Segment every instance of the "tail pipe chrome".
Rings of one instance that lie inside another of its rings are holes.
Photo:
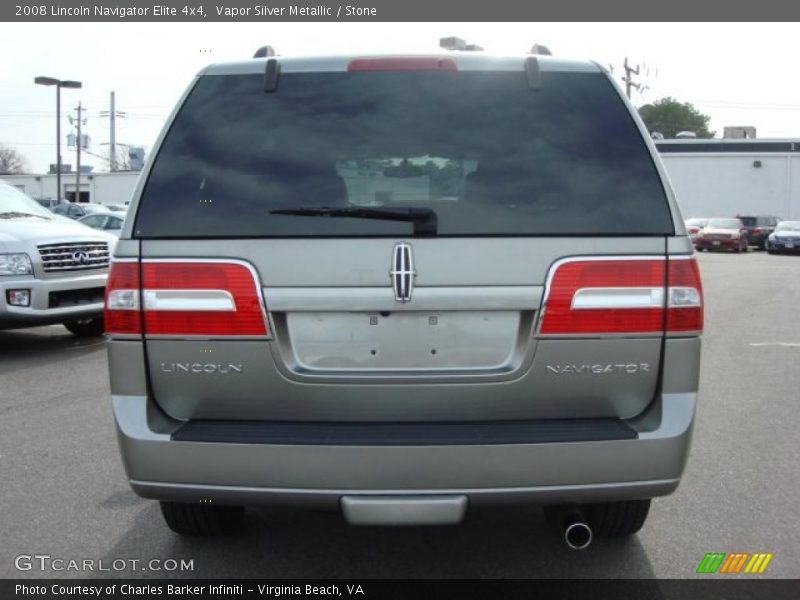
[[[587,522],[582,511],[575,505],[558,506],[553,509],[557,522],[563,534],[565,543],[573,550],[581,550],[587,548],[591,543],[593,539],[593,533],[591,527]]]

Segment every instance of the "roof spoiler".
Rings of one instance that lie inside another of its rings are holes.
[[[275,49],[269,45],[259,47],[255,53],[254,52],[253,58],[264,58],[268,57],[277,56]]]
[[[265,69],[264,84],[264,91],[267,93],[275,92],[277,89],[280,70],[280,64],[276,58],[272,57],[267,60]]]
[[[541,89],[542,85],[542,79],[540,66],[537,56],[528,56],[525,60],[524,66],[527,80],[528,88],[531,90],[537,91]]]
[[[531,48],[525,62],[525,70],[529,89],[534,90],[540,90],[542,85],[542,79],[541,70],[537,56],[551,56],[552,53],[548,47],[537,43],[535,43]]]

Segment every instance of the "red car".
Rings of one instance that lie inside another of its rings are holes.
[[[748,248],[748,241],[747,230],[740,218],[711,218],[704,228],[697,233],[694,242],[697,250],[732,250],[736,252],[746,252]]]

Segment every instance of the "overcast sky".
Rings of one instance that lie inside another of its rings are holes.
[[[118,120],[117,141],[150,149],[172,107],[193,76],[205,64],[249,58],[258,46],[271,43],[282,55],[384,51],[437,51],[439,37],[457,35],[499,53],[525,53],[535,41],[547,45],[559,57],[590,58],[615,67],[615,76],[620,77],[624,58],[642,66],[640,80],[650,88],[632,98],[637,106],[667,96],[694,103],[700,111],[712,116],[711,127],[721,136],[724,125],[754,125],[760,137],[800,137],[800,86],[796,65],[798,24],[542,23],[415,23],[411,24],[313,23],[153,24],[116,22],[112,23],[58,24],[0,23],[0,50],[4,65],[0,73],[0,141],[22,151],[34,171],[43,172],[55,159],[55,89],[32,84],[36,75],[83,81],[83,89],[62,91],[62,135],[72,130],[65,117],[80,99],[87,110],[84,131],[91,136],[91,152],[102,153],[109,136],[108,119],[99,117],[100,110],[108,110],[109,91],[116,91],[117,109],[128,113],[128,118]],[[62,141],[63,162],[74,164],[75,155]],[[85,154],[81,161],[102,168],[103,162]]]

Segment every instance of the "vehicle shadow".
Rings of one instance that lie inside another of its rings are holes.
[[[0,331],[0,373],[18,369],[22,365],[27,368],[39,366],[57,357],[59,361],[79,358],[104,347],[107,341],[105,337],[84,338],[75,337],[60,325],[34,328]]]
[[[151,559],[155,558],[193,561],[193,570],[183,572],[143,571],[121,571],[110,574],[119,577],[263,578],[333,579],[338,578],[376,579],[591,578],[654,578],[654,573],[645,550],[635,536],[627,540],[598,540],[584,551],[573,551],[565,546],[559,532],[546,522],[540,509],[521,507],[473,511],[461,525],[444,527],[381,528],[348,526],[339,514],[268,508],[249,509],[244,528],[230,537],[214,539],[192,539],[179,536],[166,529],[156,502],[148,503],[135,517],[133,526],[120,538],[103,559],[106,564],[121,558]]]

